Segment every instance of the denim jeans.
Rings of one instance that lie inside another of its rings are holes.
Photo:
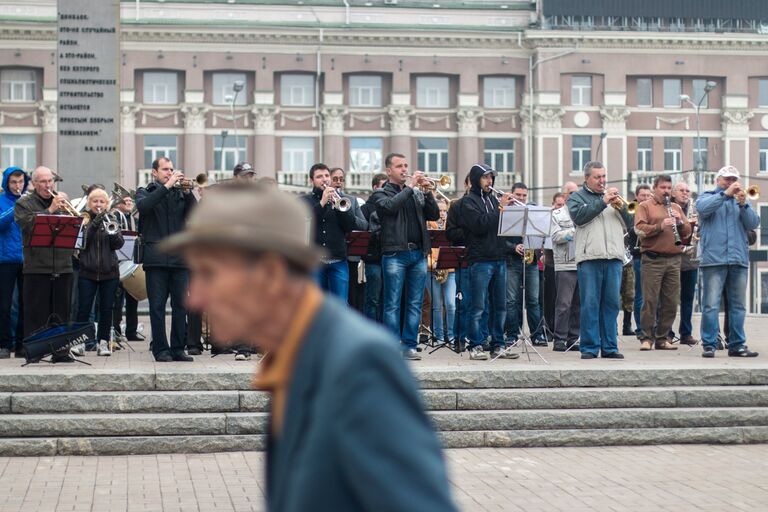
[[[154,357],[170,351],[170,355],[175,356],[183,354],[186,343],[187,331],[187,316],[184,302],[187,294],[188,274],[186,269],[165,267],[145,268],[150,317],[152,341],[152,350]],[[169,295],[172,309],[171,317],[170,347],[166,335],[165,312]]]
[[[14,331],[13,327],[12,314],[15,291],[18,287],[19,292],[17,296],[21,299],[22,295],[23,280],[22,267],[22,263],[2,263],[0,266],[0,347],[13,351],[16,344],[20,345],[23,340],[23,322],[17,320]],[[20,309],[23,310],[23,302],[19,300]]]
[[[88,322],[94,305],[94,301],[98,294],[98,324],[97,339],[86,342],[86,349],[93,350],[96,346],[98,341],[104,340],[108,341],[110,340],[112,325],[112,311],[115,294],[120,279],[116,278],[107,280],[98,281],[80,277],[78,280],[78,310],[76,320],[78,322]]]
[[[434,274],[430,274],[430,278],[427,283],[427,290],[430,294],[431,300],[433,332],[438,341],[447,341],[454,338],[454,327],[456,311],[456,286],[455,273],[452,272],[448,274],[447,282],[440,284],[435,278]],[[445,309],[445,322],[443,316],[443,309]]]
[[[748,268],[735,265],[701,266],[703,299],[701,334],[702,343],[706,347],[716,347],[719,330],[719,314],[721,299],[724,290],[727,297],[727,309],[729,328],[727,335],[730,350],[736,350],[743,346],[746,340],[744,328],[744,322],[746,311],[745,300]]]
[[[465,268],[456,270],[457,298],[457,312],[455,318],[455,323],[454,332],[457,339],[468,339],[472,323],[472,292],[471,277],[469,268]],[[490,334],[488,329],[490,312],[490,304],[487,299],[481,320],[481,335],[484,340],[487,339]],[[462,296],[459,301],[459,294]]]
[[[405,349],[415,349],[417,345],[419,326],[427,272],[427,264],[425,254],[420,250],[408,250],[389,253],[385,253],[382,257],[383,283],[383,320],[385,325],[401,339]],[[402,330],[400,324],[401,299],[405,287],[405,315]]]
[[[381,264],[365,262],[365,278],[366,276],[364,303],[364,313],[366,317],[378,322],[382,322],[382,288],[383,284]]]
[[[635,256],[632,263],[634,268],[635,276],[635,285],[634,308],[634,317],[636,328],[636,334],[640,335],[641,327],[640,329],[641,322],[640,317],[643,304],[642,284],[641,273],[641,256]]]
[[[469,338],[471,346],[481,345],[485,340],[482,334],[482,317],[490,297],[491,312],[489,325],[491,334],[491,346],[504,346],[504,325],[506,314],[506,264],[504,260],[477,262],[472,264],[469,269],[471,278],[472,294],[472,320]]]
[[[506,318],[505,329],[508,336],[514,339],[519,335],[522,329],[522,308],[523,264],[522,260],[507,264],[506,299]],[[544,338],[541,334],[541,309],[539,301],[540,278],[537,264],[525,265],[525,294],[526,316],[528,323],[528,327],[532,339]]]
[[[315,278],[319,287],[342,300],[345,304],[348,303],[349,285],[349,268],[346,260],[342,260],[337,262],[328,264],[322,264],[315,273]]]
[[[681,337],[692,335],[692,320],[693,305],[698,274],[698,269],[691,270],[681,271],[680,276],[681,289],[680,300],[680,310],[679,333]]]
[[[581,308],[580,315],[580,349],[583,354],[588,353],[597,356],[601,351],[604,356],[608,354],[618,352],[617,339],[617,319],[620,309],[620,291],[622,268],[622,261],[615,259],[600,259],[585,261],[578,264],[578,282]]]

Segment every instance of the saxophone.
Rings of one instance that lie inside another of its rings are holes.
[[[529,265],[533,263],[535,256],[535,250],[533,249],[525,249],[524,252],[524,260],[526,265]]]

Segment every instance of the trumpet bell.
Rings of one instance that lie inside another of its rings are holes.
[[[452,179],[451,176],[447,175],[442,175],[437,181],[438,184],[440,188],[444,190],[449,189],[452,183]]]
[[[209,178],[207,174],[208,173],[201,173],[197,175],[195,179],[195,183],[200,187],[205,187],[209,185]]]
[[[338,211],[342,212],[346,212],[350,210],[352,206],[351,200],[346,197],[341,197],[335,202],[334,206]]]
[[[759,187],[760,186],[754,185],[748,188],[746,192],[746,195],[748,199],[753,201],[759,199],[760,195],[760,191]]]
[[[638,204],[637,201],[631,201],[627,206],[627,211],[630,215],[634,215],[636,213]]]

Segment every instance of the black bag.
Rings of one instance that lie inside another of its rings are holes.
[[[23,340],[24,352],[27,363],[35,363],[49,355],[66,355],[72,347],[96,338],[94,323],[86,322],[64,324],[49,319],[48,324],[34,332]]]

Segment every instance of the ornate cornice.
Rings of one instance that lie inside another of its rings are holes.
[[[637,32],[630,31],[622,32],[595,32],[538,30],[527,30],[523,37],[524,45],[532,50],[551,48],[608,49],[674,50],[733,51],[768,51],[768,39],[759,34],[725,34],[703,33]]]

